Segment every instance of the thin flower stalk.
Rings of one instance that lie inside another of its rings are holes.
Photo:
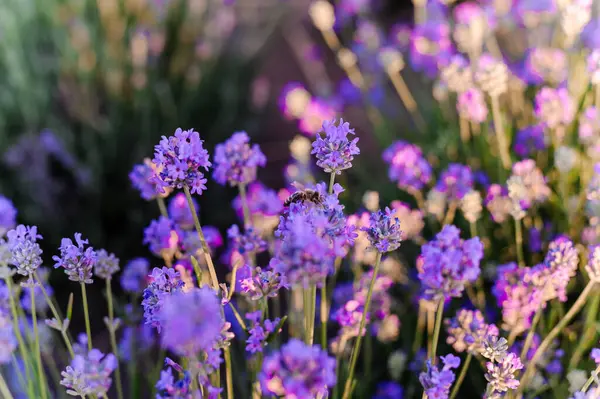
[[[160,212],[161,216],[168,218],[168,214],[164,199],[162,196],[158,196],[156,199]]]
[[[593,371],[588,379],[581,389],[581,392],[587,392],[587,391],[594,381],[598,378],[598,374],[600,373],[600,364],[599,367],[598,365],[594,371]]]
[[[31,310],[32,320],[34,336],[35,354],[37,365],[37,369],[40,392],[41,398],[43,399],[47,398],[46,384],[43,364],[41,355],[40,342],[39,331],[37,323],[37,313],[35,299],[35,291],[33,285],[30,287],[31,293],[30,291]]]
[[[517,219],[514,219],[515,223],[515,241],[517,256],[518,263],[521,268],[525,265],[523,249],[523,234],[522,229],[521,220]]]
[[[430,357],[432,360],[432,364],[435,365],[436,363],[436,357],[437,349],[442,322],[443,314],[444,300],[442,297],[439,301],[436,311],[436,317],[433,334],[431,345],[431,350]]]
[[[113,296],[112,289],[111,278],[106,278],[106,290],[108,306],[108,311],[109,323],[110,325],[108,329],[110,338],[111,348],[114,355],[117,359],[117,363],[115,371],[116,383],[117,394],[119,399],[123,399],[123,390],[122,385],[121,372],[118,360],[118,350],[116,338],[116,332],[114,315]]]
[[[242,207],[243,213],[244,223],[244,227],[247,228],[252,225],[251,218],[251,217],[248,204],[247,195],[246,185],[244,184],[239,184],[238,186],[239,190]]]
[[[508,150],[509,149],[500,109],[500,105],[498,96],[493,95],[495,96],[491,96],[492,112],[495,131],[498,144],[498,148],[502,165],[505,170],[510,170],[512,164]]]
[[[86,287],[84,282],[80,282],[84,312],[85,325],[86,329],[88,350],[91,351],[93,347],[92,340],[92,334],[91,330],[89,312],[87,296]]]
[[[454,399],[458,393],[464,379],[468,370],[470,363],[473,357],[473,353],[469,351],[462,366],[460,373],[454,385],[450,395],[450,399]]]
[[[9,399],[14,399],[14,398],[8,386],[4,377],[0,371],[0,393],[2,397],[2,398]]]

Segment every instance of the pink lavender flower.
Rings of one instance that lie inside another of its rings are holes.
[[[154,255],[161,256],[167,254],[175,253],[179,247],[182,234],[178,228],[172,220],[161,215],[158,220],[153,220],[149,226],[144,231],[144,238],[143,243],[149,245],[149,248]]]
[[[461,309],[457,314],[455,318],[445,320],[448,333],[447,343],[453,346],[456,352],[468,351],[472,353],[481,353],[484,349],[484,342],[489,339],[489,336],[498,336],[499,332],[495,325],[486,323],[481,312],[477,310],[471,310]]]
[[[263,352],[264,347],[266,347],[268,340],[272,334],[276,334],[280,331],[276,331],[276,330],[280,322],[280,318],[276,318],[273,320],[268,320],[268,319],[261,321],[262,317],[262,311],[257,311],[246,314],[246,318],[252,323],[248,331],[249,336],[246,342],[246,351],[252,354],[259,352]]]
[[[223,185],[228,183],[232,186],[244,184],[245,185],[256,180],[257,168],[266,164],[266,158],[258,145],[249,146],[250,139],[246,132],[236,132],[225,142],[216,146],[214,158],[215,166],[213,176],[217,182]]]
[[[503,223],[508,217],[512,208],[512,202],[508,195],[508,191],[505,187],[498,184],[493,184],[488,187],[487,195],[484,202],[493,219],[497,223]]]
[[[424,289],[424,297],[437,300],[444,298],[461,296],[466,284],[474,282],[480,274],[480,262],[483,257],[483,245],[477,236],[467,240],[460,240],[460,230],[452,225],[446,225],[436,236],[434,240],[422,246],[422,253],[423,265],[418,275]]]
[[[207,170],[211,165],[208,152],[203,146],[203,140],[200,139],[200,134],[192,129],[188,130],[183,130],[179,127],[171,137],[163,136],[159,144],[155,146],[155,154],[153,162],[161,169],[158,173],[159,179],[154,180],[162,193],[165,187],[180,188],[186,186],[190,188],[192,193],[202,194],[202,190],[206,190],[205,184],[207,181],[200,169],[203,168]]]
[[[445,194],[448,199],[453,200],[459,200],[463,198],[465,194],[473,188],[473,175],[470,168],[467,166],[455,163],[452,163],[443,171],[438,182],[435,187],[440,192]]]
[[[263,252],[267,249],[267,242],[262,238],[260,234],[251,227],[247,227],[245,232],[243,234],[237,225],[232,225],[227,232],[228,237],[231,241],[232,248],[243,256],[247,256],[251,254],[257,254]]]
[[[264,392],[279,396],[302,398],[315,397],[328,394],[328,388],[335,384],[335,360],[317,346],[308,346],[296,339],[292,339],[280,349],[265,358],[259,378]]]
[[[593,84],[597,84],[600,83],[600,50],[594,49],[588,56],[586,60],[587,70],[590,75],[591,79],[590,79]]]
[[[161,269],[155,267],[149,276],[150,282],[143,292],[142,299],[142,306],[144,310],[144,317],[146,324],[151,325],[161,331],[161,319],[159,315],[165,299],[173,294],[181,291],[184,284],[178,272],[171,268],[164,267]]]
[[[165,296],[160,307],[158,318],[162,329],[161,336],[161,342],[164,347],[182,356],[195,356],[201,351],[207,351],[215,346],[220,337],[224,321],[221,315],[221,307],[220,302],[212,288],[205,286],[201,288],[195,288],[188,292],[177,291]]]
[[[120,270],[119,264],[119,260],[114,254],[110,253],[110,255],[106,250],[102,249],[97,252],[97,260],[94,266],[94,274],[98,277],[103,279],[107,279],[112,278],[112,275],[116,273]]]
[[[134,188],[135,188],[139,191],[142,198],[148,201],[155,199],[162,191],[156,177],[156,167],[148,158],[144,163],[135,165],[129,174],[129,178]]]
[[[487,107],[483,93],[478,89],[473,87],[464,91],[458,95],[457,104],[457,110],[460,116],[461,116],[467,120],[476,123],[482,123],[486,121],[488,113]]]
[[[546,47],[533,47],[527,54],[525,62],[525,78],[526,82],[534,85],[541,84],[545,82],[555,85],[564,82],[567,76],[567,58],[565,52],[561,49]]]
[[[448,24],[439,20],[431,19],[424,23],[416,25],[412,33],[410,53],[411,66],[417,71],[421,71],[429,77],[434,77],[438,72],[439,67],[447,63],[453,52],[452,43],[450,35],[450,28]]]
[[[543,87],[537,94],[535,98],[535,114],[539,121],[549,128],[554,129],[560,126],[565,126],[569,124],[573,121],[575,114],[575,105],[566,88],[560,88],[556,89],[548,87]]]
[[[26,276],[30,276],[42,265],[42,261],[41,257],[42,251],[36,240],[43,239],[41,235],[37,234],[37,226],[29,226],[19,225],[14,229],[7,232],[7,244],[10,254],[9,263],[15,266],[19,274]]]
[[[16,209],[11,201],[7,198],[1,195],[0,196],[0,237],[4,236],[4,235],[8,230],[13,229],[16,225],[16,219],[17,213]]]
[[[67,388],[67,394],[74,396],[79,396],[84,397],[89,395],[98,396],[102,396],[106,395],[112,383],[110,376],[117,366],[117,360],[113,354],[109,354],[105,355],[97,349],[93,349],[85,354],[76,354],[71,363],[61,374],[63,378],[59,383]]]
[[[522,129],[517,132],[515,137],[513,146],[515,153],[521,157],[527,157],[535,152],[544,150],[547,146],[545,137],[544,126],[540,124],[536,124]]]
[[[55,263],[54,268],[63,267],[69,279],[69,280],[89,284],[93,283],[92,276],[92,270],[97,261],[97,253],[91,246],[86,246],[89,242],[83,239],[81,233],[74,233],[75,243],[69,238],[62,238],[60,249],[60,256],[52,256]]]
[[[440,357],[443,364],[441,371],[437,366],[432,364],[430,359],[427,360],[426,366],[426,370],[419,375],[419,379],[424,389],[425,393],[429,398],[444,399],[448,399],[450,393],[450,389],[455,379],[455,375],[452,369],[458,368],[460,364],[460,358],[449,353],[448,355]]]
[[[394,211],[386,207],[385,212],[380,210],[376,212],[371,213],[369,226],[361,228],[361,230],[366,232],[369,241],[372,247],[381,253],[391,252],[400,247],[402,240],[402,232],[400,229],[400,223],[398,219],[394,217]]]
[[[338,323],[341,328],[340,332],[338,334],[339,337],[344,337],[344,339],[365,335],[366,329],[359,331],[360,324],[364,311],[364,303],[362,304],[358,301],[354,299],[351,299],[338,309],[332,314],[332,320]],[[370,313],[366,313],[366,320],[369,325],[371,320]]]
[[[600,136],[600,113],[598,109],[594,106],[590,106],[583,110],[579,119],[579,127],[578,132],[579,138],[581,143],[585,145],[590,145],[594,143]]]
[[[521,178],[522,183],[524,187],[524,191],[525,197],[520,199],[520,204],[523,209],[528,209],[532,204],[544,202],[550,195],[551,191],[541,170],[536,165],[535,161],[531,159],[525,159],[514,164],[512,170],[512,174]]]
[[[121,288],[126,292],[132,294],[138,294],[145,288],[150,264],[146,258],[136,258],[127,263],[120,278]]]
[[[355,155],[361,154],[357,146],[358,138],[348,140],[348,134],[354,135],[354,129],[351,129],[349,123],[340,118],[337,127],[335,119],[323,122],[322,131],[326,134],[323,138],[319,133],[312,145],[312,149],[311,154],[315,154],[317,161],[317,165],[322,168],[327,173],[332,173],[341,174],[341,171],[350,168]]]
[[[404,391],[401,385],[395,382],[391,381],[386,382],[378,383],[375,395],[370,399],[403,399],[404,395]]]
[[[190,229],[194,227],[194,222],[192,213],[189,207],[187,199],[184,193],[177,193],[169,203],[168,208],[168,214],[170,219],[174,222],[182,229],[186,230]],[[194,204],[194,208],[197,213],[199,212],[199,207],[195,199],[192,199],[192,203]]]
[[[282,275],[272,270],[264,269],[257,267],[246,276],[240,280],[240,288],[243,294],[249,297],[251,300],[256,301],[265,298],[272,298],[277,296],[280,289],[283,288],[288,288],[287,279]]]
[[[488,382],[488,391],[492,394],[501,394],[509,390],[518,388],[519,382],[515,377],[515,373],[523,368],[523,365],[517,354],[510,353],[498,360],[497,364],[489,361],[486,365],[487,372],[484,376]]]
[[[307,135],[312,136],[319,132],[322,127],[323,122],[334,119],[337,113],[333,105],[320,98],[314,97],[310,99],[299,120],[298,125],[299,130]]]
[[[420,148],[412,144],[398,140],[385,150],[382,156],[384,161],[389,164],[388,176],[393,182],[397,183],[398,187],[410,191],[419,191],[432,179],[432,171],[431,167],[424,157]]]

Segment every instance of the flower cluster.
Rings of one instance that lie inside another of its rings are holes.
[[[73,396],[79,396],[84,397],[89,395],[102,396],[106,395],[113,381],[110,376],[117,366],[117,358],[112,354],[105,355],[97,349],[93,349],[85,354],[76,354],[71,363],[61,374],[63,378],[59,383],[67,388],[67,393]]]
[[[81,233],[74,233],[75,243],[69,238],[63,238],[61,242],[60,251],[60,256],[53,256],[53,260],[56,262],[54,266],[56,268],[60,267],[64,268],[69,280],[90,284],[93,282],[92,277],[92,270],[97,262],[98,258],[96,251],[91,246],[86,246],[89,241],[83,239]]]
[[[14,229],[7,232],[7,245],[10,252],[9,262],[17,268],[17,273],[26,276],[30,276],[43,264],[41,259],[42,251],[37,240],[43,237],[37,233],[37,226],[29,226],[19,225]]]
[[[447,169],[443,171],[436,186],[437,191],[444,193],[449,200],[453,201],[462,199],[473,187],[473,175],[471,169],[467,166],[459,164],[450,164]]]
[[[259,352],[263,352],[264,347],[265,347],[270,336],[279,332],[277,330],[281,320],[280,318],[262,320],[262,311],[258,311],[254,312],[246,313],[246,318],[252,323],[248,331],[249,336],[246,342],[246,351],[252,354]]]
[[[426,370],[419,375],[419,379],[424,389],[426,395],[431,398],[448,398],[450,391],[450,389],[455,379],[455,375],[452,370],[459,367],[461,359],[449,353],[448,355],[440,357],[443,364],[441,371],[436,365],[432,364],[431,360],[427,360],[426,366]]]
[[[399,248],[402,241],[402,232],[400,229],[400,223],[398,219],[394,217],[394,211],[388,208],[386,208],[385,212],[380,210],[371,214],[369,226],[363,227],[362,230],[366,232],[369,241],[372,247],[376,249],[380,253],[391,252]]]
[[[389,166],[388,177],[397,184],[399,188],[409,191],[419,191],[432,180],[432,169],[430,165],[424,157],[420,148],[412,144],[402,141],[396,141],[382,153],[382,158]]]
[[[119,264],[119,260],[113,253],[109,254],[106,250],[102,249],[97,252],[97,259],[94,265],[94,274],[98,277],[105,279],[109,279],[113,277],[111,276],[116,273],[120,270]]]
[[[249,266],[245,266],[249,269],[247,276],[243,276],[240,280],[240,288],[243,294],[249,297],[251,300],[256,301],[265,298],[272,298],[277,296],[281,288],[288,288],[287,280],[285,276],[272,270],[256,267],[253,272]],[[242,274],[239,270],[238,274]]]
[[[166,298],[179,291],[183,288],[183,283],[178,272],[171,268],[163,267],[162,269],[154,268],[149,276],[150,282],[143,292],[142,298],[142,304],[144,311],[144,318],[146,323],[156,327],[160,332],[161,328],[161,323],[160,312]]]
[[[515,389],[519,386],[519,382],[515,377],[516,372],[517,372],[523,368],[523,365],[517,354],[510,353],[495,362],[490,362],[486,363],[487,372],[484,376],[488,382],[488,391],[491,394],[502,394],[506,392],[510,389]]]
[[[235,132],[227,141],[215,147],[214,159],[215,165],[213,176],[216,181],[223,185],[228,183],[232,186],[241,185],[246,185],[256,180],[257,168],[266,164],[266,158],[260,149],[258,145],[249,146],[250,139],[246,132]]]
[[[361,154],[357,145],[358,137],[348,141],[348,134],[354,134],[354,129],[351,129],[349,123],[341,119],[336,127],[335,120],[323,122],[323,126],[324,138],[319,133],[312,145],[312,150],[311,154],[315,154],[317,161],[317,165],[322,168],[325,172],[330,173],[341,174],[341,171],[350,168],[355,155]]]
[[[484,343],[489,341],[491,336],[499,336],[499,331],[495,325],[486,324],[483,316],[479,310],[471,310],[461,309],[453,319],[446,320],[446,326],[448,333],[447,343],[451,345],[458,352],[468,351],[472,353],[481,353],[485,350]]]

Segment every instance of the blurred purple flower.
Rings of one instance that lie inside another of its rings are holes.
[[[168,255],[176,252],[181,244],[182,233],[171,219],[161,216],[157,220],[153,220],[150,224],[144,231],[144,238],[143,243],[149,245],[149,248],[152,253],[158,256]]]
[[[4,236],[4,235],[8,230],[13,229],[16,225],[16,221],[17,211],[12,202],[7,198],[1,195],[0,196],[0,237]]]
[[[181,292],[184,284],[178,272],[171,268],[164,267],[161,269],[155,267],[149,276],[150,282],[143,292],[142,299],[142,306],[144,310],[144,315],[145,323],[154,326],[160,332],[162,327],[159,315],[165,299],[175,293]]]
[[[391,381],[383,382],[378,383],[375,395],[370,398],[372,399],[403,399],[404,395],[404,391],[401,385],[395,382]]]
[[[478,88],[470,88],[458,95],[457,106],[457,111],[462,117],[471,122],[478,123],[482,123],[486,121],[488,113],[487,107],[483,93]]]
[[[468,351],[475,354],[483,352],[484,348],[484,343],[491,336],[499,336],[498,328],[494,325],[485,323],[484,317],[480,311],[476,310],[470,310],[462,309],[457,312],[456,317],[450,319],[446,319],[445,323],[448,333],[447,343],[453,346],[454,350],[458,352]]]
[[[170,219],[174,222],[181,228],[186,230],[194,228],[194,223],[193,216],[187,201],[185,194],[181,193],[177,193],[170,201],[168,207],[168,215]],[[191,199],[193,204],[196,212],[199,213],[199,206],[195,199]]]
[[[450,26],[444,21],[431,19],[426,22],[415,26],[412,33],[410,55],[410,61],[413,68],[417,71],[422,72],[427,76],[431,78],[436,76],[440,67],[446,65],[453,52],[452,43],[450,35]]]
[[[135,165],[129,174],[129,178],[134,188],[135,188],[139,191],[142,198],[148,201],[155,199],[162,191],[156,180],[157,168],[148,158],[144,163]]]
[[[443,171],[438,182],[435,187],[439,192],[443,193],[451,200],[459,200],[463,198],[465,194],[473,188],[473,175],[469,166],[453,163],[452,163]]]
[[[533,47],[528,52],[525,61],[525,75],[524,80],[528,83],[536,85],[544,83],[548,83],[553,85],[557,85],[563,83],[567,77],[568,68],[566,53],[562,50],[557,48],[543,47]]]
[[[246,351],[252,354],[259,352],[263,352],[264,347],[267,345],[267,341],[270,337],[271,334],[276,334],[280,331],[275,331],[280,322],[280,318],[276,318],[273,320],[262,320],[262,311],[251,312],[246,314],[246,318],[252,323],[248,331],[249,335],[246,342]]]
[[[399,140],[395,142],[383,152],[382,158],[389,166],[388,177],[397,184],[399,188],[409,191],[419,191],[432,179],[432,168],[424,157],[420,148],[412,144]]]
[[[241,185],[246,185],[256,180],[257,168],[266,164],[266,158],[257,144],[250,146],[250,138],[246,132],[242,131],[240,132],[235,132],[228,140],[221,144],[218,144],[215,148],[214,161],[215,165],[213,175],[216,181],[223,185],[228,183],[232,186]]]
[[[509,215],[513,204],[508,196],[508,191],[505,187],[498,184],[492,184],[488,188],[484,203],[491,215],[493,220],[497,223],[503,223]]]
[[[600,136],[600,113],[598,109],[594,106],[590,106],[585,109],[581,112],[579,119],[579,125],[578,134],[580,142],[585,145],[590,145],[597,141]]]
[[[145,287],[150,265],[147,259],[143,258],[136,258],[127,263],[121,275],[120,280],[121,288],[126,292],[130,294],[139,294]]]
[[[262,238],[260,234],[251,227],[246,228],[246,232],[242,233],[237,225],[233,225],[228,229],[227,234],[233,249],[245,257],[258,254],[267,250],[267,242]]]
[[[560,126],[565,126],[569,124],[573,121],[575,114],[575,105],[566,88],[560,88],[556,89],[548,87],[544,87],[536,94],[535,101],[535,114],[539,121],[549,128],[554,129]]]
[[[524,188],[524,198],[519,198],[521,207],[524,209],[528,209],[531,205],[544,202],[551,195],[551,191],[546,183],[546,179],[541,170],[536,165],[535,161],[532,159],[525,159],[515,163],[512,168],[512,175],[519,177]]]
[[[67,394],[74,396],[105,396],[110,388],[112,381],[110,376],[117,366],[117,360],[113,354],[109,354],[105,355],[97,349],[93,349],[85,354],[76,354],[71,363],[61,374],[63,378],[59,383],[67,388]]]
[[[536,124],[519,130],[516,134],[514,141],[513,147],[516,154],[521,157],[526,157],[543,150],[547,148],[545,136],[544,126],[540,124]]]
[[[439,357],[443,364],[441,371],[437,366],[432,364],[430,359],[427,360],[426,366],[426,370],[419,375],[419,379],[424,389],[425,393],[429,398],[444,399],[448,399],[451,387],[455,379],[455,375],[452,369],[458,368],[461,359],[449,353],[448,355]]]
[[[97,259],[94,265],[94,274],[98,277],[104,279],[108,279],[112,278],[112,275],[116,273],[120,270],[119,264],[119,260],[114,254],[110,253],[110,255],[106,250],[102,249],[97,252]]]

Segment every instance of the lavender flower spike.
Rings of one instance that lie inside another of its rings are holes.
[[[9,230],[14,228],[16,224],[16,218],[17,212],[12,202],[4,196],[0,195],[0,238]]]
[[[55,263],[54,268],[63,267],[70,280],[90,284],[93,282],[92,277],[92,270],[97,261],[97,254],[92,247],[86,247],[88,240],[83,240],[81,233],[75,233],[75,244],[70,238],[63,238],[61,242],[60,251],[60,256],[52,256]]]
[[[341,171],[350,168],[355,155],[361,154],[356,144],[359,139],[355,138],[350,141],[347,137],[350,134],[354,135],[354,129],[351,129],[348,122],[344,122],[341,118],[337,126],[335,124],[335,120],[329,121],[325,121],[322,126],[322,129],[325,134],[323,138],[319,133],[312,145],[313,147],[311,154],[315,154],[317,159],[317,165],[322,168],[328,173],[332,173],[341,174]]]
[[[402,232],[400,229],[399,219],[394,217],[395,212],[388,208],[384,212],[380,210],[371,214],[370,217],[370,223],[368,227],[363,227],[362,230],[366,232],[371,246],[375,248],[381,253],[391,252],[399,248],[402,240]]]
[[[508,391],[510,389],[516,389],[519,385],[519,381],[515,377],[515,372],[523,368],[521,361],[516,353],[509,353],[496,363],[488,362],[486,366],[488,372],[484,375],[488,383],[488,392],[493,393],[501,394]]]
[[[443,365],[441,370],[430,362],[432,361],[427,359],[426,370],[419,375],[419,379],[424,389],[425,393],[429,398],[444,399],[448,399],[451,387],[455,379],[455,373],[451,370],[460,366],[460,358],[451,354],[441,357]]]
[[[113,277],[111,276],[120,270],[119,264],[119,260],[114,254],[110,253],[103,249],[102,249],[97,252],[97,261],[94,267],[94,274],[98,277],[105,279],[109,279]]]
[[[113,354],[105,355],[96,349],[93,349],[86,354],[76,354],[71,363],[61,374],[63,378],[59,383],[67,388],[67,394],[74,396],[79,396],[84,397],[90,395],[101,397],[106,395],[112,383],[110,375],[117,367],[117,360]]]
[[[10,254],[9,263],[13,265],[17,268],[17,273],[26,276],[31,276],[42,264],[41,255],[42,251],[37,241],[43,237],[37,234],[37,226],[31,226],[18,225],[15,229],[8,231],[7,235],[8,243],[8,247]]]
[[[241,185],[246,185],[256,180],[257,168],[266,164],[266,158],[258,145],[249,146],[250,138],[246,132],[242,131],[236,132],[225,142],[216,146],[214,159],[215,163],[215,167],[213,175],[216,181],[223,185],[228,183],[232,186]]]

